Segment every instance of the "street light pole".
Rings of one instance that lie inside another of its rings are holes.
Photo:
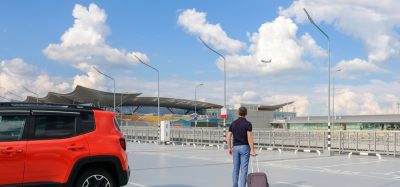
[[[336,73],[342,70],[343,69],[338,69],[334,72],[333,79],[333,86],[332,90],[333,94],[333,114],[334,122],[336,119],[335,110],[335,81]],[[333,121],[333,129],[334,127],[334,123]]]
[[[400,114],[400,102],[397,103],[398,114]]]
[[[38,93],[36,93],[30,90],[24,86],[23,87],[24,89],[29,92],[36,95],[36,103],[38,103]]]
[[[123,93],[121,93],[121,97],[120,108],[120,124],[122,127],[122,113],[123,107],[122,106],[123,102],[122,104],[123,98]]]
[[[113,110],[115,113],[115,101],[116,103],[115,99],[116,101],[115,92],[115,79],[112,77],[102,72],[95,67],[93,66],[94,69],[99,73],[111,79],[112,81],[113,79],[113,90],[114,88],[113,93],[113,98],[114,96],[113,100],[114,104],[113,102]]]
[[[152,66],[151,66],[148,64],[142,61],[138,56],[134,55],[137,59],[140,62],[146,66],[156,71],[157,73],[158,88],[157,89],[157,100],[158,104],[157,107],[158,113],[157,117],[158,133],[158,140],[160,137],[160,103],[159,90],[160,86],[159,81],[159,70]]]
[[[222,58],[224,62],[224,107],[225,111],[227,111],[226,100],[226,60],[224,56],[224,55],[221,54],[212,48],[207,45],[206,42],[204,42],[199,36],[199,38],[205,47],[207,47],[207,48],[221,57],[222,57]],[[225,138],[226,134],[226,122],[227,114],[225,119],[224,117],[223,123],[224,129],[223,128],[224,133],[223,134]],[[224,142],[226,145],[225,139],[224,137]]]
[[[197,115],[198,117],[197,112],[197,106],[196,108],[197,104],[197,87],[203,86],[205,84],[201,83],[195,86],[195,99],[194,103],[195,111],[195,129],[197,126]]]
[[[327,148],[328,150],[328,154],[331,155],[331,151],[330,153],[331,147],[331,124],[330,99],[330,81],[331,65],[330,58],[331,60],[330,40],[329,36],[315,23],[305,8],[303,8],[303,9],[309,20],[327,39],[328,41],[328,139],[327,144],[328,142]]]
[[[123,120],[122,114],[123,108],[123,102],[125,102],[127,98],[126,98],[124,94],[128,95],[130,93],[126,92],[122,93],[121,91],[120,96],[120,104],[115,107],[120,107],[120,123],[121,127],[123,123],[122,124]]]
[[[336,73],[342,70],[343,69],[338,69],[334,72],[333,77],[333,86],[332,90],[333,94],[332,93],[333,97],[333,117],[334,119],[332,123],[332,128],[334,129],[336,119],[335,110],[335,81]]]

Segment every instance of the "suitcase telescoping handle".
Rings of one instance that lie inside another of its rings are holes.
[[[260,171],[259,166],[259,162],[257,154],[255,157],[257,165],[257,169],[259,173]],[[252,160],[254,159],[251,158],[250,161],[251,168],[252,170],[252,174],[254,172],[253,165],[253,161]],[[250,158],[251,157],[252,157],[251,155]]]

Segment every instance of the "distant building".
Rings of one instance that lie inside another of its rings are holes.
[[[274,121],[289,119],[296,116],[296,112],[284,112],[280,110],[285,106],[293,103],[294,102],[289,102],[278,105],[271,105],[245,104],[236,104],[232,107],[228,107],[227,114],[228,112],[228,117],[226,121],[227,125],[229,126],[233,120],[234,120],[239,116],[237,115],[239,107],[243,106],[248,109],[248,113],[246,117],[251,123],[252,121],[253,128],[257,128],[272,129],[274,126],[270,123]],[[212,116],[219,119],[220,113],[220,109],[203,109],[204,114],[208,116]],[[223,120],[220,120],[221,125]]]

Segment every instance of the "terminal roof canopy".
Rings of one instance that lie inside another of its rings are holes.
[[[193,100],[180,99],[170,98],[166,98],[160,97],[160,107],[174,108],[190,110],[194,110],[195,105]],[[125,105],[142,106],[157,106],[157,97],[137,97],[132,100],[128,101]],[[197,101],[196,102],[196,109],[201,109],[222,108],[222,106],[220,105],[205,102]]]
[[[96,106],[105,107],[113,107],[114,103],[114,92],[106,92],[85,87],[79,85],[70,93],[64,94],[52,92],[49,92],[46,96],[42,98],[38,98],[38,102],[48,103],[71,104],[92,104]],[[116,93],[116,106],[119,103],[121,96],[126,100],[136,98],[141,93],[132,93],[126,94]],[[36,102],[36,97],[28,96],[24,102],[32,102],[32,103]]]
[[[272,111],[277,110],[287,105],[293,104],[295,102],[293,101],[285,103],[282,104],[274,105],[262,105],[258,107],[258,110]]]
[[[65,94],[61,93],[49,92],[46,96],[42,98],[38,98],[30,96],[23,102],[27,102],[34,103],[38,100],[38,102],[45,103],[72,104],[88,104],[99,107],[114,107],[114,92],[107,92],[89,88],[78,85],[71,93],[67,93]],[[125,106],[156,107],[158,104],[157,97],[138,97],[142,93],[115,93],[115,98],[116,106],[120,105],[122,99],[122,105]],[[160,107],[172,108],[190,110],[194,110],[195,106],[195,102],[192,100],[160,97]],[[224,106],[221,105],[199,101],[196,101],[196,108],[200,110],[201,109],[219,109]],[[277,105],[263,105],[259,106],[258,110],[266,110],[273,111],[281,108],[286,105],[293,103],[294,102],[290,102]]]
[[[114,92],[106,92],[98,90],[85,87],[78,85],[71,93],[63,94],[61,93],[49,92],[45,97],[36,99],[36,97],[28,96],[24,102],[28,102],[35,103],[38,99],[38,102],[45,103],[73,104],[91,104],[95,106],[102,107],[114,107]],[[142,93],[115,93],[116,101],[116,106],[120,105],[122,98],[122,105],[125,106],[158,106],[157,97],[137,97]],[[167,98],[160,97],[160,107],[174,108],[191,110],[194,109],[194,101],[185,99]],[[219,105],[205,102],[197,101],[195,106],[199,109],[218,108],[223,108]]]

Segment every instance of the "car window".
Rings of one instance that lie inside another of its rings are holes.
[[[22,139],[22,135],[24,130],[25,123],[27,118],[27,116],[20,116],[4,115],[0,115],[0,141],[17,141]]]
[[[94,117],[93,112],[81,112],[80,116],[81,120],[81,125],[80,123],[77,127],[77,134],[84,134],[95,130],[95,121]]]
[[[115,126],[118,130],[119,131],[121,132],[120,125],[116,117],[114,117],[114,122]]]
[[[35,116],[34,134],[33,139],[49,139],[66,138],[75,135],[76,120],[76,116],[69,116],[43,115],[42,115]]]

